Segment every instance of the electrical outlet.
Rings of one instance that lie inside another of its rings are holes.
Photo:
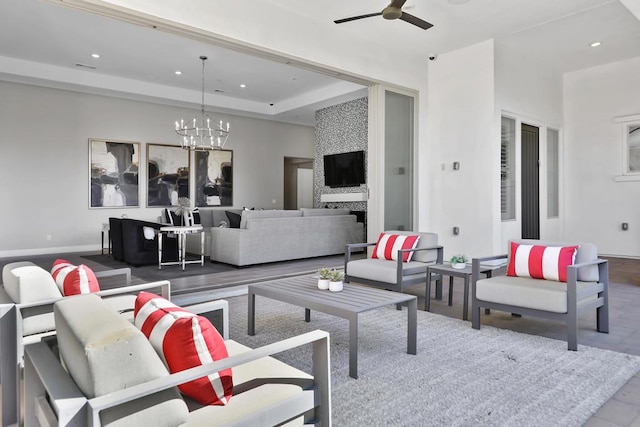
[[[441,166],[441,170],[444,171],[446,167],[444,163],[442,163]]]
[[[48,234],[46,236],[46,240],[49,241],[53,240],[52,239],[52,235]]]
[[[621,225],[622,230],[627,231],[629,227],[628,223],[624,222]]]
[[[276,204],[277,200],[276,202],[276,199],[272,199],[272,204]]]

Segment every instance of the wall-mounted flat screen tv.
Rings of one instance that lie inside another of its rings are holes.
[[[324,156],[324,169],[325,185],[331,187],[344,187],[357,186],[366,183],[365,176],[365,158],[364,151],[351,152],[327,155]]]

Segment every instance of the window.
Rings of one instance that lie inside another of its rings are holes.
[[[625,171],[626,174],[640,174],[640,123],[632,123],[625,126],[625,136],[626,142],[625,146],[627,155],[625,165],[626,170]]]
[[[500,156],[501,178],[501,217],[502,221],[511,220],[515,220],[515,191],[516,177],[515,164],[516,122],[514,118],[502,117],[501,126],[501,149]]]
[[[547,131],[547,218],[555,218],[559,217],[559,130],[549,129]]]

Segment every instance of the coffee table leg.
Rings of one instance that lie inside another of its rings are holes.
[[[452,306],[452,298],[453,286],[454,276],[450,276],[449,279],[449,286],[448,305],[451,306]]]
[[[252,336],[255,335],[255,294],[250,292],[248,295],[248,335]]]
[[[417,297],[408,302],[408,325],[407,348],[407,353],[413,355],[417,354]]]
[[[305,322],[310,322],[310,309],[305,308]]]
[[[349,318],[349,376],[355,379],[359,378],[358,377],[358,317],[356,313]]]

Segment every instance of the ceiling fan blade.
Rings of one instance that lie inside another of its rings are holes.
[[[399,19],[419,27],[425,30],[429,29],[430,28],[434,25],[410,14],[403,12]]]
[[[402,8],[404,4],[405,4],[407,0],[392,0],[388,7],[397,8]]]
[[[378,13],[374,13],[363,15],[351,17],[337,20],[334,21],[334,23],[338,24],[347,22],[360,19],[367,18],[375,16],[379,16],[382,15],[382,12],[376,12]]]

